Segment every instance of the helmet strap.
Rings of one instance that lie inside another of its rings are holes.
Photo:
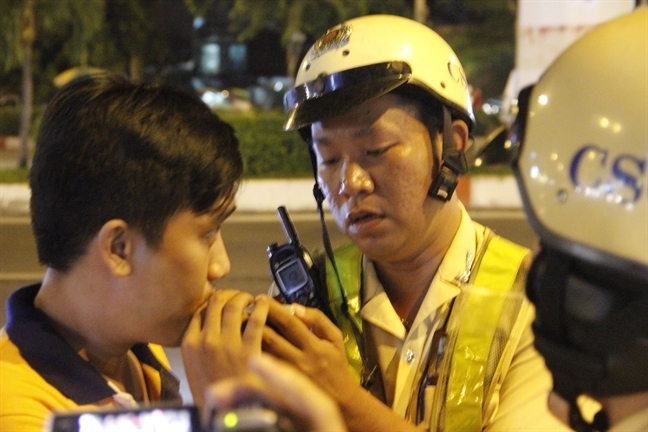
[[[323,203],[325,199],[324,193],[322,191],[317,179],[317,167],[316,156],[313,150],[311,139],[306,139],[308,150],[315,182],[313,186],[313,195],[316,201],[318,213],[320,218],[321,225],[325,250],[329,258],[334,263],[330,238],[327,227],[325,223],[325,219],[323,207]]]
[[[605,432],[610,428],[607,413],[602,409],[594,416],[592,424],[583,418],[580,407],[578,406],[577,399],[580,393],[578,389],[570,383],[563,382],[554,382],[554,386],[553,390],[567,401],[569,406],[568,417],[569,426],[576,432]]]
[[[569,401],[569,426],[576,432],[606,432],[609,428],[609,422],[607,414],[603,409],[596,413],[592,423],[590,423],[583,418],[580,408],[577,403],[575,398],[571,398]]]
[[[433,181],[429,191],[429,195],[440,200],[445,201],[450,200],[458,184],[459,176],[465,173],[468,169],[468,165],[464,151],[458,150],[454,144],[452,128],[452,118],[449,109],[443,104],[443,138],[442,163],[440,168]]]
[[[322,238],[326,255],[331,264],[340,288],[341,300],[341,310],[343,314],[351,324],[352,330],[357,341],[363,366],[361,380],[361,384],[365,389],[369,389],[373,385],[375,372],[377,371],[377,364],[370,368],[368,367],[365,341],[362,329],[358,326],[349,309],[349,303],[346,295],[346,291],[342,283],[340,275],[337,266],[327,227],[325,221],[325,216],[323,208],[323,204],[325,197],[317,180],[317,170],[316,157],[312,147],[311,140],[308,138],[307,143],[312,166],[315,178],[315,183],[313,189],[313,194],[315,198],[321,226],[322,234]]]

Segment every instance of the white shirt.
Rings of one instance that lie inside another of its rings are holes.
[[[409,332],[407,332],[378,279],[372,262],[364,256],[363,263],[363,306],[360,312],[365,322],[364,328],[367,335],[368,350],[376,352],[382,377],[386,403],[399,415],[404,417],[414,392],[418,393],[417,371],[422,362],[426,362],[433,335],[443,318],[440,309],[460,293],[460,284],[454,280],[466,270],[468,253],[473,257],[484,239],[484,227],[473,222],[462,206],[462,218],[457,232],[431,284]],[[533,347],[533,334],[530,326],[534,315],[532,305],[528,304],[520,318],[525,328],[520,340],[504,356],[507,361],[497,382],[492,384],[496,390],[486,409],[484,421],[485,431],[566,431],[570,429],[550,414],[547,405],[547,398],[552,386],[552,380],[541,356]],[[426,420],[419,426],[428,428],[434,387],[425,394]]]
[[[466,269],[466,259],[469,253],[474,257],[477,246],[483,239],[483,231],[477,235],[471,220],[462,207],[462,219],[457,232],[428,290],[409,332],[405,328],[378,279],[372,262],[365,256],[363,260],[363,275],[364,281],[363,306],[360,312],[365,322],[365,331],[369,333],[368,343],[373,343],[376,350],[385,388],[386,403],[390,405],[396,413],[404,417],[412,392],[417,390],[419,384],[414,382],[416,373],[422,362],[426,362],[433,335],[443,318],[439,312],[442,305],[446,304],[460,293],[459,285],[454,279]]]

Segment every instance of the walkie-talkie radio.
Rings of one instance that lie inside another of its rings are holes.
[[[274,280],[282,295],[287,303],[296,303],[326,311],[318,295],[311,271],[313,266],[312,258],[306,249],[301,245],[290,216],[284,206],[280,206],[277,210],[278,215],[285,234],[289,243],[280,246],[276,243],[269,245],[267,249],[271,270]]]

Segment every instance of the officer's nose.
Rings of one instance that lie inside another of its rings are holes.
[[[345,161],[341,171],[341,182],[339,190],[339,195],[353,196],[362,193],[371,193],[374,187],[373,182],[368,172],[357,163],[353,161]]]

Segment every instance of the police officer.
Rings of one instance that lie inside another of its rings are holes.
[[[535,86],[523,90],[519,98],[521,108],[515,124],[516,151],[519,155],[514,165],[524,204],[531,223],[540,238],[541,247],[528,276],[527,291],[538,312],[533,325],[537,346],[553,375],[554,385],[550,403],[553,412],[578,431],[606,430],[629,431],[648,430],[648,178],[648,9],[643,7],[629,14],[599,26],[574,43],[545,73]],[[581,395],[594,396],[604,408],[592,420],[581,414],[577,401]]]
[[[272,303],[268,319],[277,331],[266,330],[263,349],[293,364],[306,373],[338,402],[350,430],[405,430],[417,427],[434,430],[558,430],[563,426],[549,415],[545,402],[552,380],[534,347],[530,325],[534,312],[522,294],[528,250],[504,239],[472,221],[454,192],[458,179],[468,168],[467,156],[474,119],[464,71],[455,53],[441,37],[424,25],[402,17],[375,15],[350,20],[331,29],[310,48],[298,71],[295,87],[286,94],[287,130],[298,130],[309,146],[316,178],[315,194],[321,212],[324,197],[338,226],[352,242],[326,254],[324,284],[333,324],[319,310],[295,306],[293,315]]]

